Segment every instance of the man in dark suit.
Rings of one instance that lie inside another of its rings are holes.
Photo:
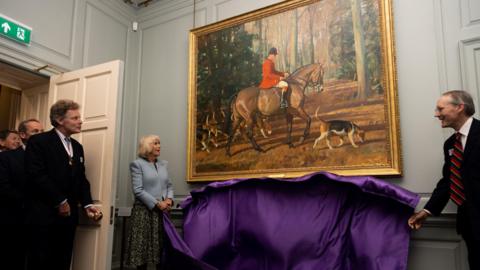
[[[28,207],[27,221],[32,232],[31,237],[32,245],[27,256],[28,269],[42,269],[69,270],[70,266],[76,226],[78,222],[79,203],[88,216],[93,219],[101,214],[92,204],[90,185],[85,175],[83,146],[70,136],[80,132],[82,123],[78,104],[70,100],[59,100],[50,108],[50,120],[54,128],[50,131],[32,136],[29,140],[25,155],[25,163],[27,175],[27,186],[31,203]]]
[[[6,151],[0,153],[0,212],[3,216],[0,219],[0,240],[1,249],[0,252],[0,262],[4,265],[5,269],[24,269],[25,263],[26,241],[25,232],[25,203],[27,199],[25,195],[25,179],[24,156],[24,148],[30,136],[43,131],[42,123],[35,119],[30,119],[21,122],[19,125],[19,134],[23,142],[23,146],[14,150]]]
[[[480,152],[480,121],[472,117],[475,111],[472,97],[466,91],[455,90],[444,93],[437,102],[435,115],[441,122],[443,128],[453,128],[456,133],[447,139],[444,144],[444,157],[443,176],[439,181],[424,209],[412,215],[408,222],[409,226],[413,229],[419,229],[428,216],[440,214],[450,198],[458,206],[457,215],[457,232],[461,234],[467,245],[470,269],[480,269]]]

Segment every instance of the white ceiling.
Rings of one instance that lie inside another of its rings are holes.
[[[136,9],[138,9],[147,7],[152,4],[161,0],[120,0],[127,4]]]

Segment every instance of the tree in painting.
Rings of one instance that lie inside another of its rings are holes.
[[[246,32],[242,26],[236,26],[211,34],[206,35],[198,39],[197,97],[197,105],[200,112],[211,111],[212,109],[217,110],[228,105],[228,101],[235,93],[241,89],[249,86],[258,84],[261,79],[261,57],[250,48],[255,35]]]

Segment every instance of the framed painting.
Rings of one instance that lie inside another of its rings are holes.
[[[253,177],[295,177],[316,171],[327,171],[344,175],[398,175],[402,174],[392,8],[392,0],[295,0],[283,2],[209,25],[191,30],[189,54],[188,150],[187,181],[206,181]]]

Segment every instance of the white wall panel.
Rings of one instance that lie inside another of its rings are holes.
[[[13,5],[6,3],[2,7],[0,13],[13,18],[29,26],[36,26],[33,28],[32,43],[34,45],[64,57],[70,57],[72,53],[72,41],[73,29],[75,26],[76,0],[54,1],[50,0],[44,1],[37,1],[19,0]],[[49,16],[39,16],[36,14],[48,14],[50,13],[55,14],[55,17]],[[50,34],[55,33],[57,34],[54,36]]]
[[[461,266],[465,264],[465,259],[460,251],[461,243],[460,241],[450,241],[452,242],[444,241],[417,241],[413,240],[411,243],[411,253],[413,257],[410,258],[409,269],[424,269],[447,270],[452,270],[469,269]],[[435,259],[429,259],[431,258],[437,258]]]
[[[48,63],[54,66],[52,73],[71,70],[116,59],[126,60],[130,48],[134,54],[137,49],[126,46],[131,38],[131,23],[135,18],[135,11],[127,7],[122,1],[112,0],[44,0],[40,1],[18,0],[1,0],[0,5],[0,13],[19,21],[33,28],[30,46],[25,46],[4,38],[0,38],[0,58],[28,68],[43,66]]]
[[[439,87],[437,53],[435,46],[437,39],[435,35],[434,11],[432,2],[428,1],[403,0],[395,1],[393,10],[396,50],[401,137],[404,171],[403,177],[395,180],[394,182],[408,189],[423,193],[431,192],[436,182],[440,178],[443,159],[442,148],[443,142],[442,131],[437,119],[433,118],[436,99],[440,93]],[[428,129],[428,137],[424,134]]]
[[[211,1],[213,6],[213,20],[218,21],[222,20],[254,10],[270,5],[280,2],[282,2],[278,0],[256,1],[243,1],[225,0],[217,1]]]
[[[78,20],[81,15],[80,11],[82,3],[78,0],[48,0],[42,1],[14,0],[2,0],[0,6],[0,13],[27,25],[33,28],[31,39],[31,45],[27,46],[21,45],[6,39],[0,39],[0,45],[28,55],[43,59],[51,63],[68,68],[73,67],[77,56],[75,53],[78,48],[82,46],[78,41],[75,35],[77,30],[82,27]]]
[[[480,102],[480,35],[479,38],[474,39],[460,42],[460,52],[462,72],[462,78],[464,88],[469,90],[472,95],[477,109],[476,114],[477,118],[479,114],[478,110]]]
[[[471,25],[480,24],[480,1],[476,0],[467,0],[462,2],[462,11],[463,25],[466,26]]]
[[[88,2],[86,5],[84,51],[83,55],[84,61],[84,66],[90,66],[110,61],[110,60],[119,59],[125,60],[128,53],[127,50],[128,37],[131,23],[127,18],[123,18],[112,12],[107,9],[102,10],[102,6],[96,6],[98,1],[93,2]]]
[[[468,270],[467,255],[466,247],[465,243],[460,236],[456,234],[455,225],[455,215],[448,215],[438,218],[429,219],[421,230],[413,232],[411,236],[410,248],[408,262],[408,270],[432,269],[439,270]]]
[[[142,30],[140,85],[140,103],[138,124],[138,137],[150,134],[160,135],[162,146],[161,158],[169,162],[168,169],[174,183],[176,194],[185,194],[189,190],[185,182],[186,177],[186,162],[187,98],[188,50],[188,32],[192,25],[192,14],[180,9],[181,16],[153,24]]]

